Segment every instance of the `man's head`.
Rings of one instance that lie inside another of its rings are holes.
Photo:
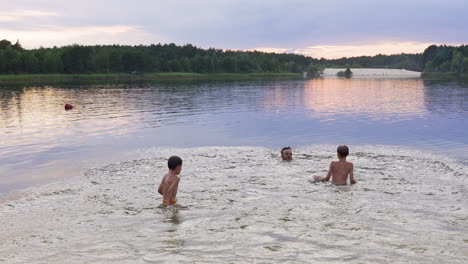
[[[348,146],[344,145],[340,145],[339,147],[338,145],[337,152],[338,156],[343,158],[348,156],[347,155],[349,154],[349,150]]]
[[[171,156],[168,160],[168,168],[172,171],[176,172],[176,174],[179,174],[181,170],[182,164],[182,159],[180,157],[176,156]]]
[[[286,160],[288,161],[292,160],[292,149],[288,146],[289,147],[284,147],[281,151],[281,156],[282,160]]]

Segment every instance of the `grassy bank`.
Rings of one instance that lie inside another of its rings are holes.
[[[102,74],[29,74],[7,75],[0,75],[0,84],[27,83],[49,83],[72,82],[109,82],[132,81],[174,80],[193,79],[219,80],[226,79],[291,79],[302,78],[302,74],[294,73],[210,73],[208,74],[194,73],[172,72],[170,73],[155,73],[133,74],[118,73]]]
[[[454,72],[423,72],[421,75],[422,78],[426,80],[452,80],[459,79],[468,80],[468,73],[459,74]]]

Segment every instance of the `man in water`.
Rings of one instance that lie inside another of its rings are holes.
[[[353,169],[353,163],[346,161],[346,158],[349,153],[349,148],[345,145],[340,145],[337,149],[337,156],[340,161],[331,161],[329,169],[327,176],[326,177],[314,176],[315,181],[329,181],[330,177],[332,177],[332,183],[336,185],[346,185],[348,176],[349,174],[350,183],[355,185],[356,181],[354,178]]]
[[[281,157],[283,161],[291,161],[292,159],[292,149],[288,146],[289,147],[284,147],[281,151]]]
[[[180,179],[178,176],[180,174],[182,167],[182,159],[177,156],[171,156],[168,160],[168,166],[169,170],[167,174],[164,176],[158,189],[158,191],[163,197],[163,204],[167,206],[173,205],[177,203],[176,197],[178,189],[178,186]]]

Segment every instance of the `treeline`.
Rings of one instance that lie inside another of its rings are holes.
[[[312,58],[294,54],[277,54],[252,51],[253,52],[223,50],[214,48],[202,49],[189,44],[182,46],[178,46],[174,44],[154,45],[124,46],[120,45],[92,46],[73,45],[69,46],[26,50],[22,48],[20,43],[13,44],[3,39],[0,43],[0,74],[37,73],[111,73],[176,72],[219,73],[281,72],[295,72],[311,71],[316,68],[317,60]]]
[[[136,46],[114,45],[97,45],[93,46],[73,45],[61,47],[30,49],[24,49],[18,41],[14,44],[7,40],[0,40],[0,74],[45,73],[122,73],[169,72],[220,73],[287,72],[299,73],[307,70],[312,76],[319,74],[326,67],[377,68],[392,68],[431,72],[453,72],[462,73],[468,71],[468,46],[464,45],[457,47],[432,45],[421,54],[406,54],[365,56],[335,59],[316,59],[302,55],[290,54],[267,53],[255,51],[236,51],[211,48],[203,49],[189,44],[181,46],[173,44],[142,45]]]
[[[425,72],[441,72],[468,73],[468,45],[462,45],[457,47],[444,45],[441,46],[431,45],[421,54],[409,54],[387,55],[365,56],[346,58],[331,60],[320,59],[319,61],[320,65],[327,67],[343,67],[347,65],[352,68],[385,68],[404,69]]]
[[[406,54],[402,54],[392,55],[384,55],[380,54],[375,56],[364,56],[335,59],[333,60],[320,59],[318,62],[326,67],[337,68],[343,68],[347,66],[351,68],[380,68],[403,69],[415,71],[422,71],[424,68],[422,62],[422,54]]]
[[[422,61],[423,59],[424,71],[427,72],[451,72],[460,74],[463,73],[468,73],[468,45],[463,45],[458,47],[450,46],[441,46],[431,45],[424,51]]]

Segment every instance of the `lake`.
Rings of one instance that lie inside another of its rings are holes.
[[[99,85],[69,85],[0,87],[0,183],[2,223],[10,227],[1,231],[0,263],[81,263],[85,262],[114,263],[148,263],[174,261],[185,263],[253,262],[336,263],[406,263],[411,262],[438,263],[465,263],[468,259],[468,183],[468,83],[427,81],[417,78],[366,78],[347,79],[329,78],[306,80],[220,81],[176,81],[172,82]],[[349,160],[355,164],[356,185],[339,187],[309,182],[313,176],[326,174],[330,161],[336,159],[336,145],[347,144],[350,148]],[[159,208],[160,198],[156,190],[170,155],[180,155],[184,160],[178,199],[183,207],[170,209]],[[279,151],[284,145],[293,147],[294,160],[289,163],[280,162]],[[64,103],[73,103],[73,110],[64,111]]]

